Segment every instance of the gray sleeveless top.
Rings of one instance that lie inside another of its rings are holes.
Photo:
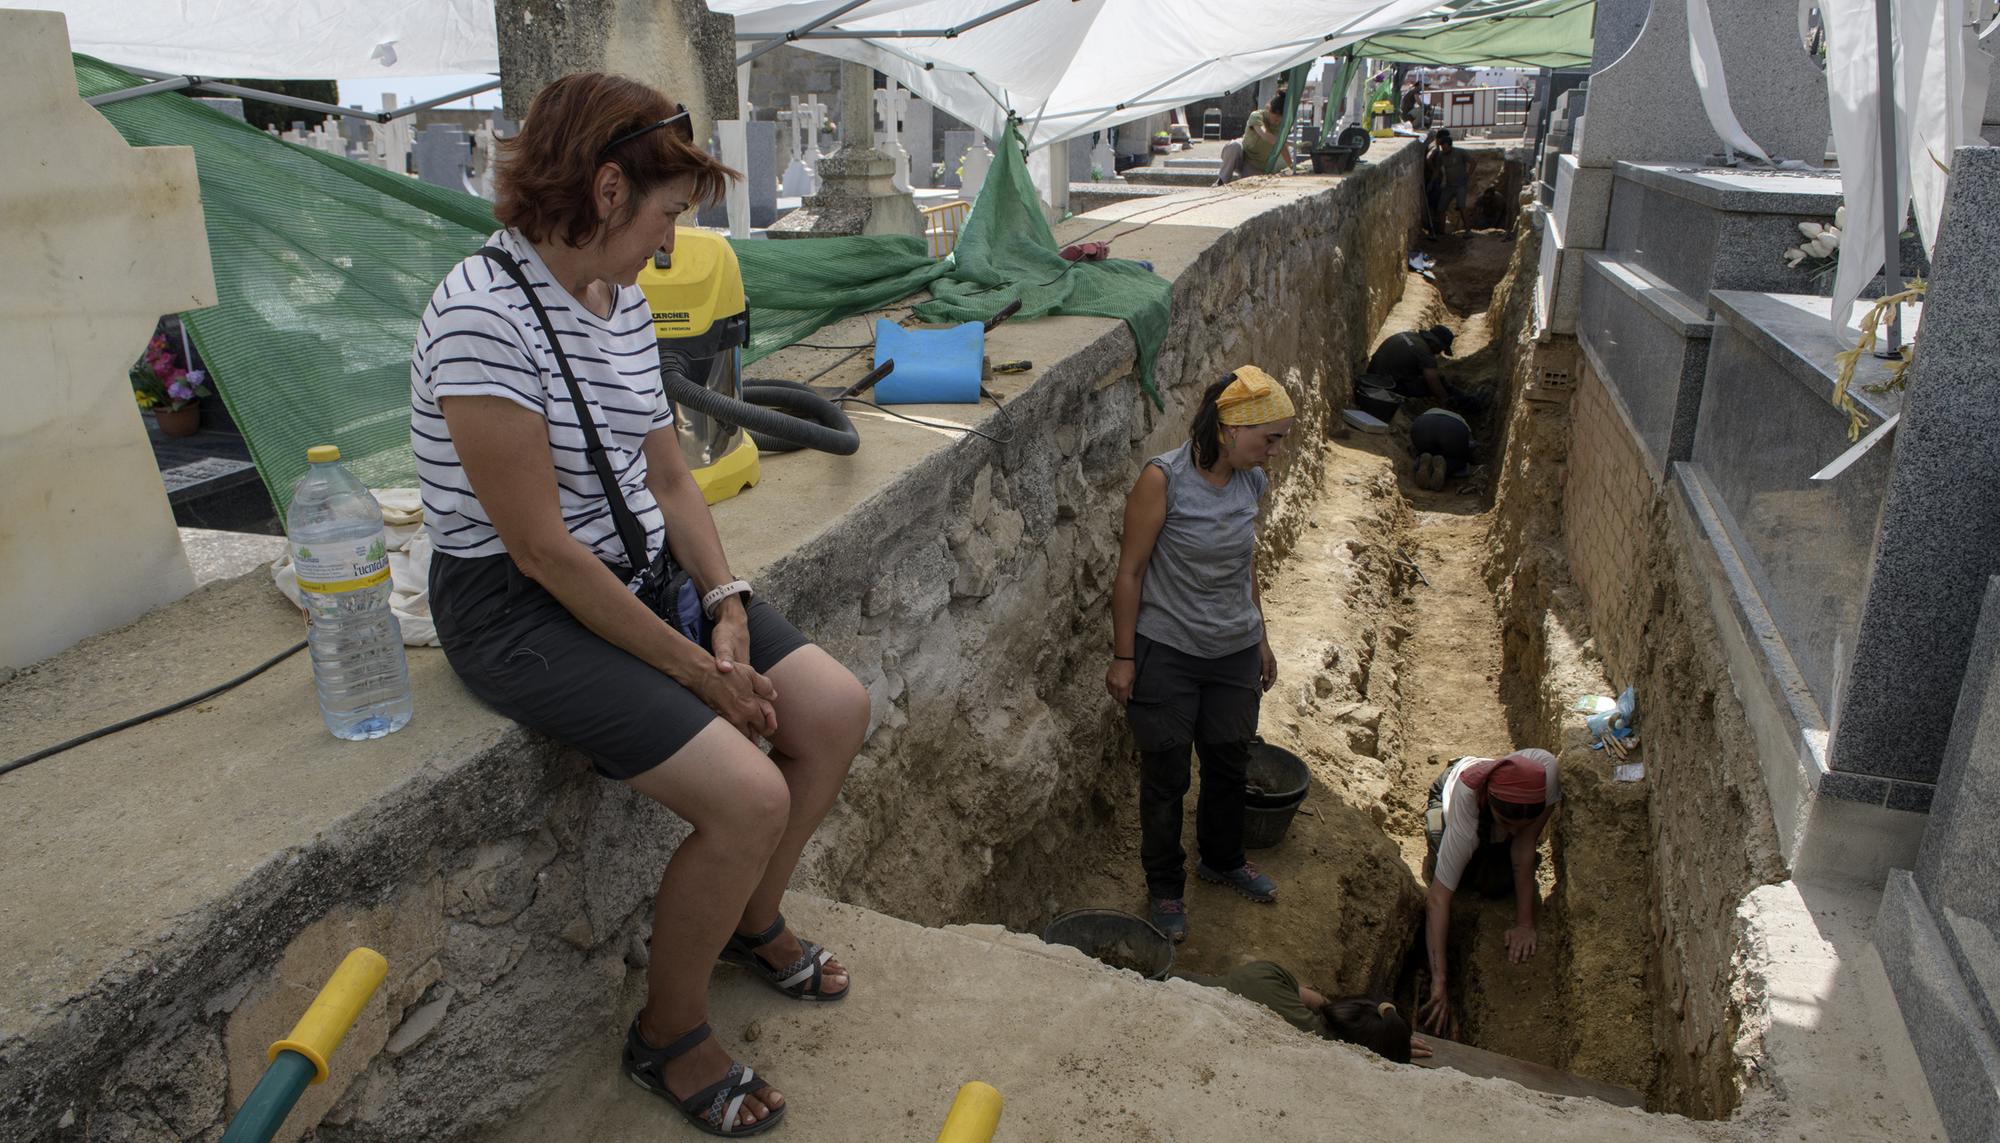
[[[1234,472],[1225,487],[1210,485],[1195,464],[1191,444],[1149,460],[1163,471],[1167,480],[1167,512],[1144,575],[1137,631],[1147,638],[1200,658],[1221,658],[1257,645],[1263,637],[1262,623],[1252,595],[1256,516],[1269,479],[1261,469]]]

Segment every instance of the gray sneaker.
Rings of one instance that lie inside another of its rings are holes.
[[[1161,898],[1153,900],[1149,918],[1150,923],[1173,942],[1178,943],[1186,938],[1188,932],[1185,901],[1181,898]]]
[[[1239,869],[1225,873],[1218,873],[1199,860],[1195,868],[1197,876],[1207,881],[1232,887],[1253,901],[1262,902],[1273,902],[1278,888],[1274,881],[1260,872],[1254,864],[1247,861]]]

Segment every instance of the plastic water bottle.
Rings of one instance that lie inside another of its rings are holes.
[[[287,519],[288,539],[302,597],[310,612],[310,651],[318,700],[326,726],[338,739],[357,740],[381,737],[404,727],[413,715],[413,700],[400,627],[389,606],[392,587],[381,510],[368,488],[340,464],[338,447],[322,444],[308,449],[310,468],[294,487]]]

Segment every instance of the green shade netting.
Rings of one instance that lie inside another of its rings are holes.
[[[1376,36],[1349,48],[1359,57],[1439,66],[1574,69],[1589,67],[1593,45],[1594,0],[1474,0],[1460,5],[1452,23],[1430,30],[1410,30]]]
[[[1014,128],[996,144],[996,156],[950,257],[931,260],[924,238],[885,236],[734,242],[752,307],[752,340],[745,360],[753,361],[842,318],[884,308],[927,288],[933,297],[914,308],[919,320],[936,323],[985,320],[1016,299],[1022,303],[1014,321],[1050,315],[1100,316],[1124,320],[1137,343],[1142,388],[1158,403],[1152,372],[1169,319],[1170,284],[1135,261],[1070,262],[1061,257],[1034,188]]]
[[[181,315],[190,336],[211,372],[276,505],[287,505],[292,486],[307,467],[304,450],[316,443],[336,443],[358,476],[376,487],[415,484],[409,443],[409,362],[419,314],[447,270],[481,244],[495,226],[484,201],[278,139],[248,124],[177,94],[159,94],[107,105],[99,110],[133,146],[185,145],[193,148],[219,304]],[[135,86],[141,80],[89,56],[73,56],[80,95],[88,96]]]
[[[1169,323],[1171,285],[1136,261],[1068,262],[1061,257],[1031,181],[1016,132],[1010,124],[950,259],[951,271],[931,284],[933,300],[917,307],[917,317],[932,322],[984,320],[1012,301],[1021,301],[1020,319],[1062,314],[1122,319],[1134,335],[1142,389],[1160,406],[1152,372]]]
[[[181,316],[244,438],[273,501],[282,510],[314,444],[336,443],[357,475],[374,487],[414,485],[415,469],[409,446],[409,360],[420,314],[443,275],[497,229],[490,205],[481,199],[282,140],[179,94],[163,92],[99,109],[133,146],[185,145],[194,151],[219,303]],[[1143,385],[1152,394],[1152,367],[1167,326],[1169,284],[1132,262],[1068,263],[1059,257],[1011,129],[950,258],[932,259],[922,238],[894,236],[734,242],[744,276],[754,334],[746,359],[763,357],[842,317],[886,307],[928,288],[934,296],[917,310],[926,321],[982,320],[1018,297],[1022,319],[1060,313],[1127,320],[1138,342]],[[80,53],[74,57],[79,93],[85,97],[138,85],[139,78]]]

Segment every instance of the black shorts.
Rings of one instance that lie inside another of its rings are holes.
[[[1182,749],[1196,742],[1220,744],[1247,742],[1256,735],[1262,692],[1260,682],[1262,663],[1260,644],[1221,658],[1201,658],[1139,635],[1135,639],[1135,680],[1126,712],[1139,750],[1146,752]]]
[[[623,781],[645,772],[674,754],[719,715],[680,683],[590,631],[544,588],[521,573],[508,555],[463,558],[434,554],[429,579],[431,609],[446,656],[457,675],[476,696],[507,717],[590,754],[599,773]],[[758,599],[749,606],[750,666],[762,674],[809,641],[773,606]]]

